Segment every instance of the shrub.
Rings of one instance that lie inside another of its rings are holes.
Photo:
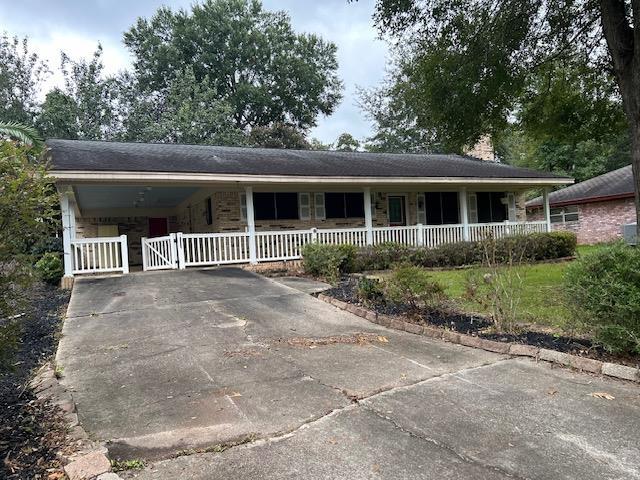
[[[452,267],[481,264],[484,260],[484,251],[483,242],[460,242],[451,244],[445,244],[432,248],[411,248],[403,245],[392,243],[387,243],[371,247],[366,247],[358,251],[353,264],[354,271],[387,270],[397,264],[406,263],[427,268],[445,267]],[[511,236],[496,240],[488,239],[493,244],[492,248],[495,261],[499,263],[508,263],[512,258],[517,257],[524,261],[539,261],[574,256],[576,245],[576,235],[571,232],[551,232]]]
[[[408,255],[412,252],[412,248],[397,243],[387,242],[371,247],[366,247],[359,250],[354,260],[354,271],[383,270],[390,269],[396,264],[402,262],[406,262]]]
[[[50,252],[55,253],[62,255],[63,251],[63,242],[61,237],[49,236],[41,239],[36,242],[31,249],[31,255],[39,257],[46,253]]]
[[[576,260],[569,265],[565,273],[564,284],[564,292],[568,303],[590,328],[594,330],[597,339],[610,351],[616,353],[640,353],[640,250],[620,243],[610,246]]]
[[[381,283],[378,279],[367,277],[362,277],[358,279],[357,290],[357,295],[359,299],[365,303],[378,303],[384,299],[384,292]]]
[[[303,260],[303,264],[305,272],[324,278],[331,283],[336,283],[339,279],[341,274],[347,272],[352,271],[354,259],[357,249],[354,245],[329,245],[312,243],[305,246],[302,252]]]
[[[63,264],[58,254],[49,252],[44,254],[35,264],[35,268],[41,279],[50,284],[57,284],[60,280],[64,273],[64,269]]]
[[[432,280],[431,276],[422,268],[414,266],[402,266],[394,270],[392,274],[385,282],[385,295],[387,299],[394,303],[401,304],[405,304],[415,310],[422,306],[432,309],[438,309],[446,297],[444,292],[444,288],[438,283]]]
[[[520,268],[528,251],[525,237],[508,237],[500,242],[490,237],[478,243],[482,253],[482,264],[485,269],[471,271],[467,277],[465,297],[491,311],[493,322],[498,331],[511,332],[515,329],[520,311],[520,306],[524,281],[524,271]]]

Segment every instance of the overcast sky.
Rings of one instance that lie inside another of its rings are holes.
[[[74,58],[91,55],[99,41],[104,47],[104,62],[107,72],[113,73],[130,66],[130,58],[121,41],[123,32],[140,16],[150,17],[160,5],[167,5],[175,8],[188,7],[193,1],[187,0],[0,0],[0,29],[6,29],[11,35],[30,36],[32,48],[48,61],[52,70],[58,70],[61,49]],[[294,28],[299,32],[314,32],[338,45],[339,74],[345,85],[344,99],[334,114],[326,118],[319,118],[318,126],[310,134],[324,142],[333,142],[341,132],[348,132],[361,139],[369,135],[372,128],[356,105],[355,88],[359,86],[367,87],[377,85],[383,77],[387,48],[383,41],[378,40],[371,18],[375,0],[360,0],[355,3],[349,3],[345,0],[262,0],[265,8],[271,10],[285,10],[290,14]],[[48,83],[55,84],[60,82],[60,77],[52,77]]]

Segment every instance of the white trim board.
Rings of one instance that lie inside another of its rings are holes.
[[[495,178],[473,177],[381,177],[347,176],[339,177],[317,176],[246,175],[226,174],[161,172],[83,171],[68,171],[52,170],[49,174],[62,183],[94,183],[112,182],[173,183],[207,184],[218,183],[255,184],[340,184],[383,185],[412,184],[419,185],[430,184],[463,186],[472,184],[487,185],[564,185],[574,183],[574,179],[564,178]]]

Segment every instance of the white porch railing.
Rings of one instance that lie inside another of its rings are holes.
[[[188,234],[177,233],[178,257],[181,268],[189,266],[203,266],[236,263],[263,262],[301,259],[303,247],[309,243],[367,245],[367,229],[363,227],[344,229],[320,229],[269,231],[258,231],[253,234],[255,241],[255,259],[251,258],[250,244],[253,238],[249,232]],[[465,227],[462,223],[451,225],[423,225],[392,227],[373,227],[371,236],[373,245],[389,242],[399,243],[408,246],[432,248],[444,244],[465,241]],[[511,235],[546,231],[546,222],[539,222],[472,224],[468,225],[469,240],[476,241],[491,235],[496,239]]]
[[[201,266],[240,263],[247,263],[250,261],[249,250],[249,233],[243,232],[229,232],[227,233],[177,234],[177,243],[180,268],[191,266]]]
[[[256,253],[257,261],[291,260],[301,258],[302,248],[307,244],[317,240],[316,230],[312,229],[307,230],[279,231],[260,231],[255,233],[256,243]]]
[[[495,238],[502,238],[506,236],[542,232],[546,232],[547,228],[547,221],[537,221],[533,222],[521,222],[515,223],[509,222],[478,224],[469,224],[469,241],[478,241],[491,235]]]
[[[359,246],[366,246],[367,242],[367,230],[364,226],[360,228],[338,229],[314,229],[317,233],[317,242],[323,244],[349,244]]]
[[[129,273],[129,268],[127,244],[127,238],[125,234],[118,237],[88,238],[71,240],[71,249],[73,265],[72,270],[73,274],[118,272]]]

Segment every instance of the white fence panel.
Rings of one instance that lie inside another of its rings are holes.
[[[470,241],[479,241],[490,236],[497,239],[512,235],[517,235],[542,232],[546,232],[546,222],[536,221],[538,222],[503,222],[499,223],[471,224],[469,226]]]
[[[349,244],[359,246],[366,246],[367,242],[366,236],[367,230],[363,226],[362,228],[342,229],[317,229],[317,242],[323,244]]]
[[[74,274],[119,272],[128,273],[129,269],[128,263],[127,240],[126,234],[118,237],[87,238],[79,239],[73,239],[71,242],[71,248]]]
[[[177,269],[176,236],[174,233],[167,236],[157,237],[148,239],[143,237],[141,240],[143,263],[143,270],[147,271],[169,269]]]
[[[312,242],[314,237],[314,230],[308,230],[278,231],[261,231],[255,233],[256,243],[256,251],[257,261],[271,261],[300,259],[302,256],[302,248],[307,244]]]
[[[411,246],[416,246],[419,244],[418,237],[418,226],[396,226],[394,227],[377,227],[373,228],[373,244],[375,245],[383,243],[390,242]]]
[[[181,257],[184,261],[181,267],[192,266],[205,266],[238,263],[245,263],[249,262],[249,234],[245,232],[231,232],[227,233],[178,234],[178,248],[182,248]]]
[[[423,226],[423,245],[429,248],[432,248],[443,244],[460,242],[464,241],[464,226],[461,224],[448,224],[450,225]]]

